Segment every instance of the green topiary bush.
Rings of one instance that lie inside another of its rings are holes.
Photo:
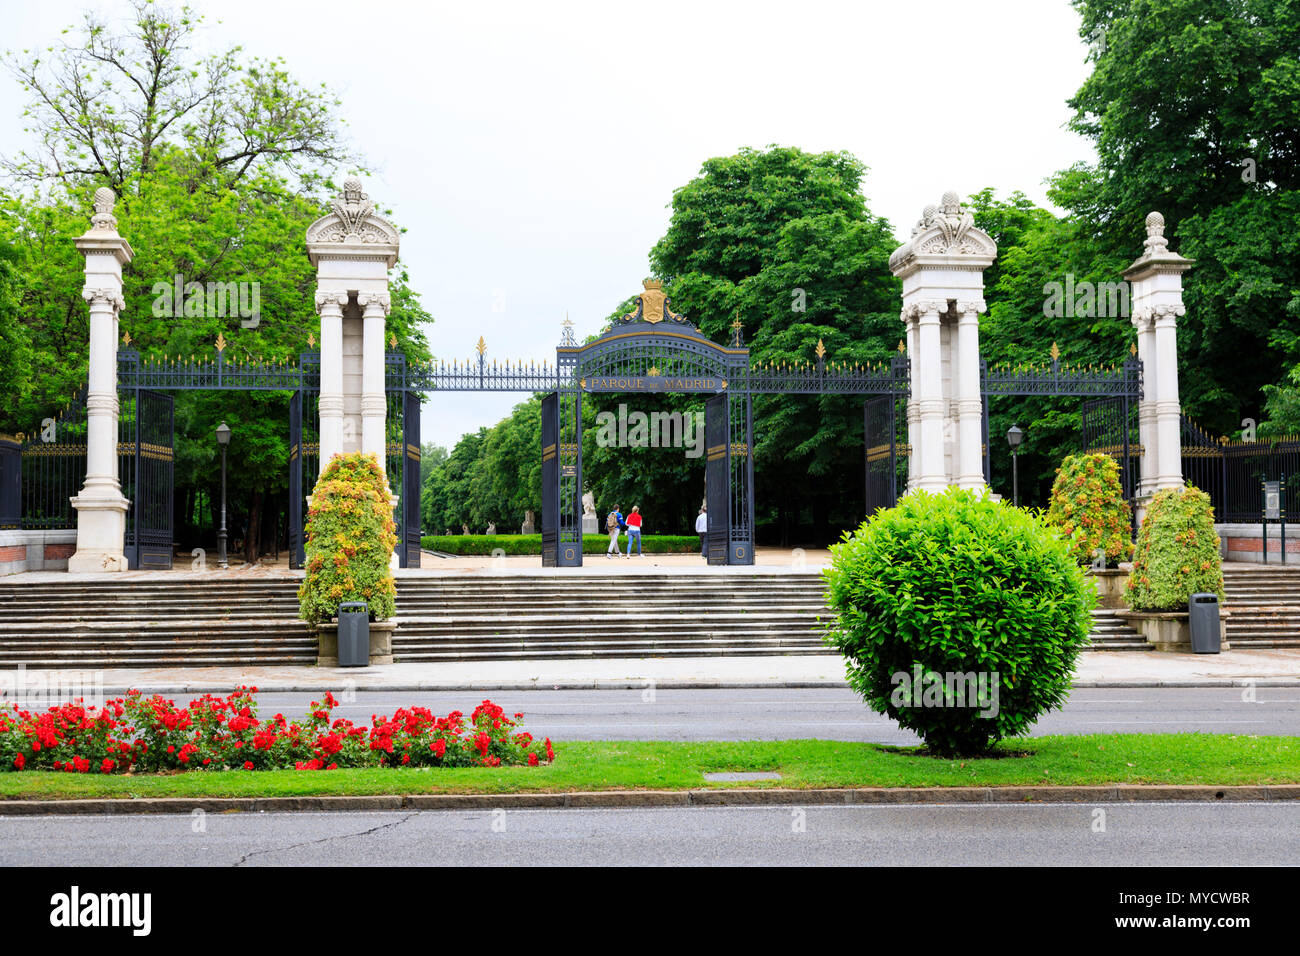
[[[1023,733],[1044,711],[1064,704],[1079,651],[1087,645],[1096,593],[1064,540],[1038,516],[966,490],[950,489],[942,494],[911,492],[894,508],[880,511],[834,548],[832,565],[826,572],[829,606],[837,615],[826,642],[846,656],[848,680],[873,710],[886,714],[922,737],[931,752],[942,756],[979,754],[1000,739]]]
[[[1058,529],[1069,542],[1076,561],[1087,566],[1096,560],[1098,551],[1104,549],[1107,563],[1112,566],[1129,559],[1134,551],[1131,536],[1131,510],[1124,498],[1117,462],[1108,455],[1098,453],[1068,456],[1057,471],[1045,520]]]
[[[389,487],[383,470],[374,454],[334,455],[314,488],[306,526],[305,577],[299,590],[300,616],[313,624],[328,622],[337,615],[339,603],[366,600],[373,620],[391,618],[395,609],[395,584],[389,564],[397,540]]]
[[[1209,495],[1190,485],[1184,489],[1165,489],[1156,494],[1149,505],[1139,531],[1133,565],[1126,592],[1127,601],[1132,609],[1144,611],[1185,611],[1193,593],[1215,593],[1223,602],[1224,594],[1219,537],[1214,528],[1214,513]]]

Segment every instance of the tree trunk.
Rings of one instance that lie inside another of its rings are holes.
[[[252,493],[249,507],[247,531],[245,542],[245,561],[250,564],[256,564],[259,550],[262,506],[262,491],[256,491]]]

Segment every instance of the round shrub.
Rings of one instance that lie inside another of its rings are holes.
[[[1153,497],[1140,528],[1126,596],[1131,609],[1146,611],[1185,611],[1193,593],[1215,593],[1223,602],[1224,594],[1219,537],[1215,530],[1213,509],[1209,495],[1189,484],[1185,489],[1164,489]]]
[[[1021,734],[1045,711],[1064,704],[1079,651],[1087,645],[1096,592],[1073,557],[1068,544],[1036,514],[1014,508],[968,490],[951,489],[939,494],[911,492],[894,508],[880,511],[832,549],[832,565],[826,572],[829,606],[837,616],[826,642],[846,656],[848,681],[874,711],[886,714],[922,738],[931,752],[942,756],[979,754],[1000,739]]]
[[[1124,498],[1117,462],[1108,455],[1098,453],[1068,456],[1057,470],[1045,519],[1069,541],[1075,560],[1082,564],[1091,564],[1096,560],[1097,552],[1104,549],[1107,564],[1114,565],[1129,559],[1134,551],[1131,536],[1131,509]]]
[[[306,529],[305,576],[299,591],[300,617],[316,625],[336,617],[340,602],[367,601],[372,620],[391,618],[395,609],[395,584],[389,564],[397,539],[389,489],[383,469],[373,454],[334,455],[313,490]]]

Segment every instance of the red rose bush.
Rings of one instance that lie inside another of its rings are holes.
[[[0,706],[0,770],[49,770],[76,773],[125,773],[218,770],[329,770],[346,767],[536,766],[554,761],[555,752],[549,737],[540,742],[519,729],[523,714],[509,715],[486,699],[467,718],[457,710],[442,718],[422,707],[400,708],[390,717],[372,714],[370,726],[356,725],[344,718],[331,719],[338,700],[327,692],[302,721],[288,721],[281,713],[264,720],[257,716],[256,687],[241,687],[227,697],[205,694],[179,709],[174,702],[157,695],[146,698],[136,690],[96,708],[79,702],[56,705],[41,713],[10,706]]]

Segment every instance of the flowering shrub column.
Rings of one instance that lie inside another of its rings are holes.
[[[335,455],[314,488],[306,529],[305,576],[299,591],[300,617],[315,625],[335,618],[340,602],[366,600],[373,620],[387,620],[395,611],[395,584],[389,565],[397,539],[389,488],[382,468],[374,454]]]
[[[1117,462],[1108,455],[1098,454],[1068,456],[1057,471],[1046,516],[1047,523],[1059,529],[1070,544],[1072,554],[1080,564],[1092,564],[1099,550],[1104,550],[1107,564],[1114,565],[1129,559],[1133,551],[1131,536],[1131,510],[1124,499]]]
[[[1190,596],[1195,593],[1215,593],[1223,602],[1224,594],[1219,537],[1215,529],[1212,505],[1208,494],[1190,485],[1183,489],[1165,489],[1155,495],[1148,508],[1138,535],[1137,546],[1126,595],[1131,609],[1143,611],[1187,611]]]

